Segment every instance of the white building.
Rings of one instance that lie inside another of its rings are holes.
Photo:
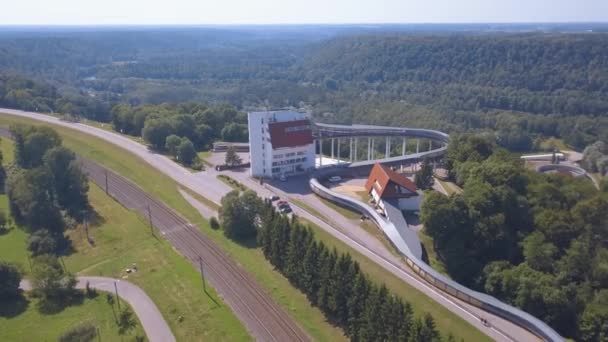
[[[295,111],[267,111],[265,112],[248,112],[248,121],[251,167],[251,175],[256,177],[275,178],[282,176],[288,176],[303,173],[314,169],[315,163],[315,147],[312,132],[312,127],[309,114]]]

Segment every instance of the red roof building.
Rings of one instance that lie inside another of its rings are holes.
[[[388,167],[378,163],[376,163],[371,171],[365,186],[366,190],[371,193],[375,200],[382,199],[393,199],[406,198],[418,195],[416,186],[413,182],[403,175],[392,170]]]
[[[294,120],[290,121],[269,123],[268,128],[270,135],[271,144],[273,149],[290,147],[305,146],[313,143],[313,138],[310,120]]]

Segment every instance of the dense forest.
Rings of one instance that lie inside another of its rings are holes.
[[[608,289],[608,189],[597,190],[588,179],[572,178],[557,174],[541,174],[526,170],[519,159],[496,145],[491,137],[476,135],[452,135],[446,158],[446,167],[454,181],[463,187],[463,192],[448,197],[436,192],[429,192],[422,203],[421,220],[428,234],[432,235],[437,250],[449,273],[456,281],[493,295],[542,319],[564,335],[582,341],[599,341],[608,336],[608,306],[606,301]]]
[[[0,81],[0,103],[7,106],[82,115],[106,122],[111,120],[110,107],[120,104],[137,105],[194,102],[210,104],[228,103],[241,110],[292,106],[312,111],[320,121],[348,123],[352,122],[415,126],[441,129],[448,132],[491,131],[499,138],[499,144],[512,150],[528,150],[538,147],[539,137],[555,136],[580,149],[596,141],[608,139],[608,35],[604,33],[484,32],[409,30],[389,26],[375,29],[345,27],[193,28],[82,31],[0,32],[0,70],[5,74]]]
[[[262,200],[251,189],[241,193],[235,190],[222,197],[219,215],[222,230],[227,237],[240,242],[255,240],[262,250],[266,259],[296,287],[306,295],[311,304],[319,308],[331,323],[343,329],[347,337],[353,341],[383,341],[428,342],[455,341],[454,335],[441,336],[433,317],[427,313],[423,315],[414,312],[410,304],[402,298],[390,292],[384,284],[379,284],[362,271],[358,263],[347,253],[338,253],[336,249],[331,249],[315,237],[312,230],[298,221],[296,216],[289,217],[278,213],[271,202]]]

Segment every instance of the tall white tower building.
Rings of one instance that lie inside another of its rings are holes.
[[[310,114],[294,111],[267,111],[263,112],[248,112],[248,121],[251,167],[251,175],[257,177],[274,178],[299,174],[312,170],[315,165],[315,149],[310,118]]]

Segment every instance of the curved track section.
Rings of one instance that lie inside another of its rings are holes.
[[[409,267],[429,284],[461,300],[507,320],[530,331],[534,334],[547,341],[564,341],[563,337],[541,320],[519,309],[504,303],[493,297],[483,293],[472,290],[440,274],[420,259],[418,253],[412,252],[420,248],[415,246],[408,246],[408,242],[412,244],[417,242],[403,239],[400,230],[407,230],[409,227],[397,227],[389,220],[381,216],[368,204],[348,196],[333,191],[322,184],[320,180],[336,175],[349,175],[370,167],[376,162],[392,165],[415,162],[426,157],[437,157],[443,155],[447,147],[448,135],[441,132],[430,130],[357,125],[351,126],[316,124],[318,130],[316,139],[344,137],[384,136],[417,137],[436,140],[444,145],[439,148],[423,152],[390,158],[351,163],[340,166],[323,168],[317,171],[310,180],[309,184],[313,192],[324,198],[357,211],[371,218],[384,233],[401,254]]]

